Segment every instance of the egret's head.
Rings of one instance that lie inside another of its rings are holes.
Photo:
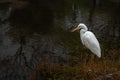
[[[83,29],[87,31],[88,29],[86,25],[82,23],[80,23],[77,27],[71,30],[71,32],[77,31],[78,30]]]

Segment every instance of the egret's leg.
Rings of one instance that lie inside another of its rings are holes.
[[[93,53],[91,56],[91,62],[95,60],[95,55]]]

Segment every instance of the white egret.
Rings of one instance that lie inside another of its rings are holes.
[[[92,52],[100,58],[101,56],[101,51],[99,43],[94,34],[90,31],[88,31],[88,29],[86,25],[82,23],[80,23],[77,27],[72,30],[71,32],[73,32],[77,30],[80,30],[80,36],[82,44],[85,45],[89,50],[90,48],[91,53]]]

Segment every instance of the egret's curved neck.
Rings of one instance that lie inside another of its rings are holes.
[[[88,29],[86,25],[82,23],[81,22],[78,26],[82,29],[83,29],[87,31]]]
[[[80,28],[84,29],[86,32],[88,29],[86,25],[85,25]]]
[[[83,29],[80,30],[80,34],[81,36],[88,30]]]
[[[82,38],[86,31],[87,30],[81,29],[80,32],[80,37],[83,44],[85,44],[83,42],[83,38]]]

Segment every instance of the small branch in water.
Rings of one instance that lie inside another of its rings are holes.
[[[15,61],[18,59],[20,59],[20,62],[23,58],[24,62],[22,63],[26,64],[24,65],[30,69],[32,69],[29,65],[26,57],[24,51],[23,53],[23,49],[26,44],[25,36],[20,36],[20,43],[19,41],[20,45],[20,46],[17,51],[15,55]]]
[[[88,17],[89,26],[93,26],[92,22],[93,20],[92,21],[93,16],[96,6],[96,0],[92,0],[91,3],[92,1],[90,8],[91,6],[89,13],[89,19]]]

